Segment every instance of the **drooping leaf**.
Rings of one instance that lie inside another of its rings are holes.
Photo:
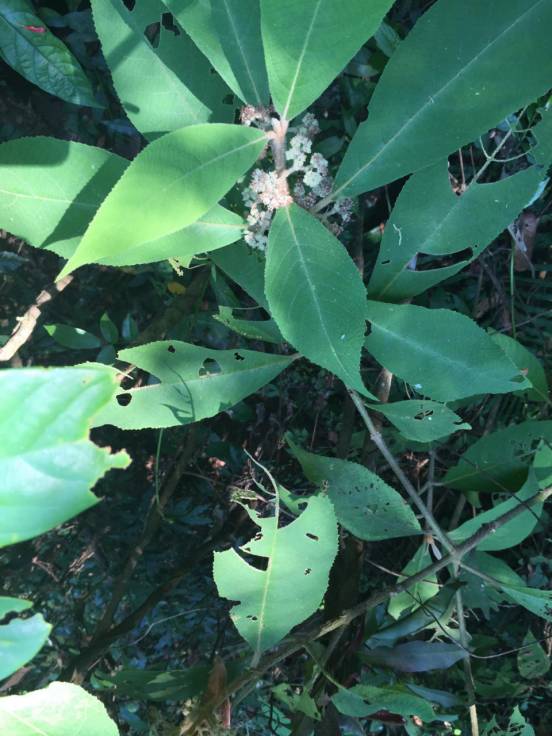
[[[7,370],[0,373],[0,392],[2,407],[0,414],[0,547],[29,539],[54,527],[97,503],[99,499],[88,489],[111,468],[125,468],[130,461],[125,452],[110,455],[109,449],[99,448],[88,440],[88,430],[91,419],[114,394],[116,387],[113,371],[99,368],[61,368],[57,369],[27,369]]]
[[[317,496],[308,499],[306,508],[300,516],[283,528],[279,527],[279,504],[277,500],[274,516],[262,518],[254,511],[249,511],[250,518],[260,527],[260,532],[240,549],[253,556],[266,559],[267,567],[263,571],[247,563],[241,555],[233,549],[215,553],[213,572],[219,595],[239,603],[231,609],[231,618],[240,634],[254,650],[256,659],[266,649],[275,645],[295,626],[313,614],[320,604],[328,584],[329,572],[337,553],[337,523],[331,502],[327,497]]]
[[[0,184],[0,226],[13,234],[26,240],[33,246],[53,251],[66,258],[71,256],[97,209],[128,166],[128,161],[103,149],[76,142],[40,136],[9,141],[0,146],[0,166],[2,173]]]
[[[86,263],[91,263],[172,234],[192,224],[213,207],[235,182],[254,162],[266,142],[264,132],[242,126],[219,124],[203,124],[186,127],[167,134],[150,143],[131,163],[100,207],[75,252],[61,273],[60,277]]]
[[[215,319],[237,333],[249,339],[260,340],[277,344],[284,341],[277,326],[273,320],[247,320],[239,319],[233,316],[233,310],[229,307],[219,306],[219,313],[214,316]]]
[[[349,689],[341,689],[332,697],[332,701],[339,711],[346,715],[357,717],[366,717],[384,711],[400,715],[407,718],[415,716],[428,723],[434,720],[435,714],[432,705],[424,699],[415,695],[399,686],[377,687],[369,685],[357,685]]]
[[[477,0],[439,0],[421,18],[390,59],[370,101],[368,120],[358,128],[337,175],[334,196],[351,196],[375,188],[435,162],[484,133],[517,109],[530,102],[549,89],[552,67],[547,29],[552,22],[552,3],[548,0],[492,0],[482,3]],[[471,29],[470,34],[458,34],[458,29],[467,26]]]
[[[512,362],[493,342],[489,336],[471,320],[463,315],[444,309],[432,309],[411,305],[393,305],[369,301],[366,315],[371,324],[371,331],[366,340],[366,347],[378,361],[396,375],[411,384],[418,392],[435,400],[447,401],[485,393],[505,393],[531,386]]]
[[[373,0],[368,4],[362,0],[348,0],[346,8],[337,0],[261,0],[262,18],[262,32],[268,70],[270,89],[275,107],[283,118],[292,119],[304,110],[319,97],[363,44],[374,34],[386,12],[392,4],[392,0]]]
[[[191,2],[184,0],[164,0],[164,4],[169,8],[186,32],[237,96],[243,101],[256,106],[262,106],[268,103],[268,84],[261,37],[260,13],[259,0],[202,0],[198,2]]]
[[[0,680],[8,677],[33,658],[43,646],[47,639],[52,627],[46,622],[40,613],[25,619],[15,617],[9,623],[0,625]],[[0,619],[11,613],[18,613],[28,609],[33,605],[30,601],[5,597],[0,597]]]
[[[121,391],[95,418],[95,426],[111,424],[124,429],[136,429],[185,425],[214,415],[228,409],[272,380],[289,365],[293,357],[243,350],[213,350],[177,341],[160,341],[120,351],[117,359],[137,366],[155,376],[160,382],[140,388]]]
[[[466,560],[470,567],[479,571],[487,577],[497,582],[497,585],[490,584],[477,575],[465,569],[461,569],[461,580],[465,584],[463,588],[463,597],[465,606],[471,608],[480,608],[486,617],[490,618],[491,610],[497,610],[504,601],[508,600],[502,590],[500,583],[517,586],[523,586],[523,579],[503,560],[485,552],[473,551]]]
[[[338,521],[354,535],[362,539],[373,541],[420,534],[421,530],[419,523],[411,508],[398,492],[389,486],[378,476],[359,464],[335,458],[325,457],[304,451],[288,439],[292,453],[300,463],[307,478],[325,489],[334,506]]]
[[[518,651],[517,658],[517,663],[520,674],[525,678],[532,679],[541,677],[549,671],[550,667],[550,659],[536,639],[530,629],[529,629],[523,641],[523,648]]]
[[[239,242],[210,254],[210,260],[222,271],[235,282],[261,306],[268,311],[268,306],[265,295],[265,259],[257,252],[246,246],[244,242]]]
[[[410,605],[418,606],[413,612],[381,628],[367,640],[366,645],[370,647],[388,647],[401,638],[419,633],[429,627],[437,627],[442,626],[448,621],[454,602],[455,590],[450,587],[444,587],[429,600],[423,601],[415,598],[416,592],[416,586],[412,586],[405,593],[411,592]],[[428,589],[438,590],[437,584],[425,583]]]
[[[140,132],[150,140],[186,125],[210,122],[232,122],[233,108],[229,105],[223,105],[222,101],[229,90],[216,75],[210,74],[210,65],[185,33],[176,34],[160,23],[157,45],[153,46],[144,30],[153,23],[159,23],[166,6],[159,0],[136,3],[131,11],[119,0],[92,0],[92,9],[95,26],[102,45],[103,54],[110,69],[115,88],[129,118]]]
[[[471,429],[471,425],[464,423],[460,417],[446,406],[437,402],[425,400],[408,400],[383,404],[374,404],[371,408],[385,416],[399,431],[404,438],[419,442],[429,442],[449,435],[458,431]]]
[[[546,374],[542,365],[532,352],[530,351],[517,340],[507,335],[499,333],[494,333],[490,335],[494,341],[528,379],[533,387],[522,393],[529,399],[535,401],[547,401],[549,390]]]
[[[32,83],[49,93],[71,103],[93,107],[102,107],[95,99],[91,84],[80,65],[67,48],[45,25],[37,14],[30,0],[9,0],[0,5],[0,56],[16,71]]]
[[[15,695],[0,698],[0,732],[14,736],[75,736],[78,732],[78,736],[118,736],[119,732],[117,726],[109,717],[103,703],[77,685],[63,682],[53,682],[48,687],[21,695]]]
[[[350,387],[367,394],[360,375],[360,358],[365,328],[365,290],[358,270],[340,242],[313,216],[295,204],[278,210],[271,227],[266,261],[265,286],[270,311],[283,336],[308,359],[334,373]]]
[[[58,344],[71,349],[91,349],[100,347],[102,343],[100,339],[94,335],[81,328],[76,328],[69,325],[61,324],[51,324],[43,326],[46,331]]]
[[[455,466],[449,468],[443,480],[445,485],[461,490],[482,492],[486,491],[517,490],[525,481],[535,453],[541,440],[552,444],[552,421],[537,421],[531,420],[510,426],[482,437],[470,446]]]
[[[434,574],[410,587],[408,590],[390,598],[387,609],[389,614],[397,620],[405,611],[415,608],[437,595],[439,588],[437,584],[437,576]],[[422,543],[413,556],[402,570],[402,574],[398,581],[401,582],[406,578],[416,574],[432,563],[432,561],[427,543]]]
[[[384,646],[366,651],[363,656],[369,663],[378,666],[384,666],[400,672],[423,672],[449,668],[459,660],[467,658],[467,651],[456,644],[438,642],[412,641],[389,648]]]

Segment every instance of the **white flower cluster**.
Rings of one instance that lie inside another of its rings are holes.
[[[246,243],[254,248],[265,250],[268,238],[267,234],[274,210],[291,204],[292,199],[288,191],[286,179],[278,176],[275,171],[267,172],[260,169],[254,169],[249,187],[244,190],[242,196],[245,204],[249,209],[247,220],[248,226],[244,236]]]

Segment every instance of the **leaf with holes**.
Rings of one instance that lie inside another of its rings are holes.
[[[165,7],[161,0],[150,0],[146,3],[137,2],[131,12],[120,0],[92,0],[92,9],[95,26],[102,45],[102,52],[110,69],[116,91],[129,118],[140,132],[150,140],[186,125],[210,122],[231,122],[234,108],[221,102],[229,91],[216,75],[210,74],[210,65],[188,37],[176,28],[167,28],[161,20]],[[159,24],[155,47],[144,31],[155,23]]]
[[[330,569],[337,553],[337,524],[332,504],[327,497],[317,496],[306,500],[306,507],[300,516],[284,527],[280,527],[279,500],[277,496],[274,516],[262,518],[256,511],[248,510],[250,517],[260,529],[253,539],[240,547],[242,551],[265,562],[266,568],[252,566],[234,549],[214,553],[213,575],[220,596],[239,603],[231,609],[231,617],[240,635],[252,646],[255,661],[263,651],[275,645],[295,626],[317,611],[327,587]]]
[[[290,449],[301,465],[304,473],[309,480],[323,488],[333,503],[337,517],[340,523],[353,534],[361,539],[373,541],[420,534],[421,528],[411,508],[398,492],[389,486],[378,476],[359,464],[335,458],[325,457],[307,452],[296,445],[288,438]]]
[[[390,59],[370,101],[368,120],[359,127],[348,149],[337,175],[334,196],[352,196],[375,188],[434,163],[498,124],[508,115],[547,91],[552,77],[552,57],[550,53],[548,29],[552,23],[552,2],[544,0],[439,0],[421,18]],[[469,34],[459,34],[458,29],[467,26],[471,29]]]
[[[89,441],[88,434],[91,419],[113,395],[117,387],[114,370],[90,366],[85,368],[27,369],[7,370],[0,372],[0,394],[2,398],[2,410],[0,416],[0,547],[32,538],[58,525],[96,504],[100,500],[88,489],[111,468],[125,468],[130,462],[125,452],[111,454],[108,449],[98,447]]]
[[[374,34],[393,0],[373,0],[368,4],[363,0],[348,0],[346,10],[340,0],[261,0],[263,41],[266,55],[270,88],[274,105],[283,118],[292,119],[304,110],[320,96],[365,42]]]
[[[485,393],[505,393],[529,387],[529,383],[514,364],[476,323],[463,315],[444,309],[432,309],[411,305],[392,305],[371,301],[367,305],[367,317],[371,324],[371,331],[365,343],[368,350],[379,362],[393,373],[406,381],[421,394],[442,402]]]
[[[138,347],[123,350],[118,353],[118,359],[137,366],[160,380],[142,388],[123,390],[95,417],[95,425],[112,424],[123,429],[136,429],[185,425],[213,416],[230,408],[271,381],[293,361],[294,357],[243,350],[214,350],[176,341],[159,341]]]
[[[4,624],[0,624],[0,680],[8,677],[19,669],[34,657],[46,642],[52,627],[46,622],[40,613],[25,619],[17,617]],[[32,603],[26,600],[4,597],[0,597],[0,621],[8,614],[20,613],[32,607]]]
[[[28,80],[45,91],[68,102],[99,108],[103,107],[95,99],[91,84],[80,65],[67,48],[43,23],[40,17],[36,14],[33,4],[27,0],[11,0],[0,5],[0,57],[16,71]]]
[[[164,0],[164,4],[170,9],[180,24],[232,90],[240,99],[257,107],[268,104],[269,99],[268,86],[261,36],[259,0],[203,0],[193,3],[184,3],[180,0]]]
[[[94,263],[172,234],[192,224],[213,207],[235,182],[253,164],[266,142],[265,132],[236,125],[204,124],[186,127],[167,134],[149,144],[131,163],[98,210],[74,254],[61,272],[59,278],[87,263]]]
[[[527,679],[533,679],[541,677],[549,671],[550,667],[550,659],[534,636],[530,629],[529,629],[523,641],[523,647],[517,652],[517,664],[520,674]]]
[[[15,695],[0,698],[0,731],[11,736],[76,736],[119,736],[118,728],[108,715],[101,701],[76,685],[63,682],[53,682],[48,687],[21,695]]]
[[[535,732],[531,725],[525,720],[518,707],[514,709],[508,725],[507,730],[502,729],[496,722],[496,718],[494,715],[490,722],[485,728],[480,736],[535,736]]]
[[[348,386],[368,395],[360,375],[360,358],[365,328],[365,290],[358,270],[342,245],[317,219],[296,204],[278,210],[271,226],[267,251],[265,285],[270,311],[283,336],[308,359],[334,373]]]
[[[419,442],[428,442],[445,437],[457,431],[471,429],[471,425],[464,423],[459,416],[443,404],[427,400],[409,400],[384,404],[377,404],[371,405],[372,409],[382,414],[398,429],[402,436],[407,439]]]

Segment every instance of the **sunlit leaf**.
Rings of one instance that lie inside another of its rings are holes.
[[[52,628],[44,619],[40,613],[25,619],[16,617],[4,624],[0,624],[0,680],[8,677],[33,658],[45,643]],[[29,609],[33,604],[29,601],[5,597],[0,597],[0,620],[8,614],[18,613]]]

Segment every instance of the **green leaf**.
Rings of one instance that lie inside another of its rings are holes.
[[[41,614],[37,614],[27,619],[13,618],[9,623],[0,625],[0,680],[8,677],[33,658],[43,646],[47,639],[52,627],[46,623]],[[31,607],[32,603],[28,601],[0,596],[0,620],[10,613],[18,613]]]
[[[523,641],[523,648],[518,651],[517,658],[517,663],[520,674],[525,678],[532,679],[541,677],[549,671],[550,667],[550,659],[536,639],[530,629],[529,629]]]
[[[92,9],[95,26],[102,45],[102,50],[112,75],[115,88],[129,118],[139,131],[149,140],[187,125],[211,122],[230,122],[233,116],[233,106],[221,104],[228,90],[218,77],[210,73],[210,65],[185,34],[177,35],[160,23],[158,43],[154,49],[144,30],[154,22],[159,22],[165,9],[161,0],[150,0],[146,3],[137,2],[131,12],[120,0],[92,0]]]
[[[270,230],[266,262],[265,285],[270,311],[284,338],[310,360],[334,373],[349,386],[367,395],[360,373],[360,360],[365,328],[365,290],[358,270],[342,245],[317,219],[295,204],[277,211]]]
[[[385,404],[377,404],[371,405],[372,409],[384,415],[399,431],[404,438],[419,442],[429,442],[449,435],[457,431],[471,429],[471,425],[463,422],[459,416],[442,404],[433,401],[423,400],[409,400]]]
[[[216,266],[235,282],[261,306],[268,311],[268,305],[265,295],[265,259],[260,253],[246,246],[243,241],[229,246],[210,254],[210,260],[214,262]]]
[[[484,539],[476,548],[480,551],[494,551],[508,549],[519,544],[530,535],[538,523],[543,511],[543,503],[537,503],[529,507],[513,519],[499,528],[495,532]],[[490,510],[480,513],[449,533],[449,538],[455,543],[461,543],[479,530],[483,525],[491,522],[510,510],[517,507],[538,492],[539,485],[532,470],[526,482],[513,497],[496,505]]]
[[[274,516],[263,518],[254,511],[248,510],[250,517],[260,529],[253,539],[240,547],[243,552],[267,560],[266,569],[262,570],[252,566],[234,549],[215,553],[213,573],[219,596],[240,602],[231,609],[231,618],[240,634],[254,650],[256,660],[262,652],[278,643],[292,628],[306,619],[318,609],[328,585],[329,572],[337,553],[337,523],[331,502],[327,497],[317,496],[306,500],[307,507],[300,516],[283,528],[279,528],[279,503],[277,499]]]
[[[69,325],[59,324],[43,325],[46,332],[59,344],[64,347],[72,349],[90,349],[100,347],[102,343],[99,338],[83,329],[73,327]]]
[[[0,166],[3,174],[0,183],[0,226],[16,236],[23,238],[33,246],[50,250],[66,258],[72,255],[81,237],[101,203],[129,165],[128,161],[103,149],[76,142],[40,136],[9,141],[0,146]]]
[[[430,600],[423,601],[417,597],[420,591],[417,585],[410,587],[404,594],[410,593],[410,606],[419,606],[411,613],[377,630],[366,642],[367,647],[389,647],[397,640],[420,632],[429,627],[444,627],[449,618],[454,605],[455,590],[449,587],[444,587],[440,591],[436,583],[424,581],[425,589],[422,594],[428,595],[431,591],[433,596]],[[419,569],[409,574],[415,574]],[[432,576],[429,580],[436,579]]]
[[[417,607],[437,595],[439,591],[436,573],[410,587],[408,591],[404,591],[390,598],[387,609],[389,614],[394,618],[397,619],[406,611]],[[402,570],[401,575],[398,579],[399,584],[406,578],[416,574],[432,563],[431,554],[430,556],[428,545],[424,542],[417,550],[413,556]]]
[[[374,34],[393,0],[373,0],[368,4],[362,0],[348,0],[346,7],[338,0],[261,0],[262,18],[262,32],[268,70],[270,89],[275,107],[283,118],[292,119],[304,110],[320,96],[363,44]]]
[[[184,3],[180,0],[164,0],[164,4],[169,8],[189,36],[210,61],[216,70],[240,99],[256,106],[266,105],[269,99],[268,86],[261,36],[259,0],[204,0]]]
[[[55,369],[27,369],[7,370],[0,373],[0,394],[2,398],[2,411],[0,415],[0,547],[32,538],[56,526],[98,503],[98,498],[88,489],[111,468],[125,468],[130,461],[125,452],[110,454],[109,449],[99,448],[88,440],[89,421],[116,391],[115,372],[99,368],[59,368]]]
[[[465,569],[461,569],[460,576],[464,584],[463,595],[465,606],[472,608],[480,608],[489,620],[491,610],[497,610],[504,601],[508,600],[502,591],[501,583],[508,585],[523,586],[523,579],[509,567],[507,563],[500,559],[484,552],[473,551],[466,561],[470,567],[484,573],[486,577],[497,581],[497,585],[490,584],[477,575]]]
[[[432,705],[424,699],[414,695],[398,686],[378,687],[367,685],[357,685],[349,689],[341,689],[332,697],[332,701],[338,710],[345,715],[356,717],[365,717],[375,714],[379,711],[386,711],[409,718],[415,715],[423,721],[428,723],[434,720],[435,716]]]
[[[266,138],[262,131],[235,125],[215,124],[203,124],[183,128],[167,134],[149,144],[131,163],[100,207],[74,254],[61,273],[60,277],[87,263],[91,263],[174,233],[192,224],[216,204],[242,174],[252,165],[265,144]]]
[[[36,14],[32,3],[26,0],[10,0],[0,6],[0,56],[16,71],[32,83],[49,93],[74,104],[100,108],[102,107],[95,99],[90,83],[82,68],[64,44],[45,27],[41,18]]]
[[[411,641],[394,647],[382,646],[364,652],[363,657],[369,664],[387,667],[400,672],[423,672],[449,668],[461,659],[466,659],[468,655],[467,651],[456,644],[422,641]]]
[[[272,692],[277,699],[285,705],[293,713],[299,712],[304,714],[313,720],[318,721],[321,717],[315,702],[313,698],[309,695],[308,690],[304,688],[297,692],[297,688],[286,683],[281,683],[272,688]]]
[[[279,344],[283,339],[277,326],[273,320],[246,320],[238,319],[233,316],[233,310],[229,307],[219,306],[219,313],[213,316],[216,320],[230,329],[249,339],[258,340]]]
[[[433,163],[476,138],[510,114],[548,90],[552,73],[548,28],[552,23],[552,5],[549,0],[503,0],[499,3],[476,0],[439,0],[422,17],[392,56],[370,101],[368,120],[358,128],[337,175],[334,196],[351,196],[380,186]],[[458,28],[470,27],[470,34],[458,33]]]
[[[524,483],[535,452],[541,439],[548,443],[552,443],[552,421],[527,421],[507,427],[482,437],[470,446],[455,466],[449,468],[443,480],[444,485],[460,490],[482,492],[489,491],[516,490]]]
[[[535,732],[531,725],[527,722],[520,712],[518,707],[516,706],[513,711],[507,730],[504,730],[499,727],[494,716],[489,724],[487,725],[482,733],[482,736],[535,736]]]
[[[548,590],[542,590],[524,586],[503,585],[502,589],[508,599],[522,606],[531,612],[547,621],[552,621],[552,591]]]
[[[119,338],[119,332],[116,325],[110,318],[107,312],[104,312],[100,318],[99,323],[101,333],[104,339],[109,343],[116,344]]]
[[[516,367],[494,343],[488,335],[471,320],[463,315],[444,309],[429,309],[412,305],[391,305],[370,301],[367,310],[367,315],[372,327],[371,332],[366,340],[366,347],[378,361],[396,375],[411,384],[416,391],[439,401],[447,401],[485,393],[505,393],[531,386]]]
[[[411,508],[398,492],[386,484],[383,480],[363,466],[352,462],[313,454],[303,450],[288,439],[292,453],[300,463],[304,473],[309,480],[325,489],[334,506],[337,517],[340,523],[353,534],[361,539],[373,541],[420,534],[421,528]]]
[[[542,401],[547,402],[549,390],[548,383],[544,369],[540,361],[525,347],[519,342],[510,336],[499,333],[492,333],[491,338],[527,378],[533,387],[521,393],[526,395],[528,399],[535,401]]]
[[[211,668],[209,665],[193,665],[185,670],[169,671],[165,670],[121,669],[110,675],[100,677],[101,683],[110,686],[115,686],[117,695],[142,700],[187,700],[199,696],[206,689]]]
[[[70,683],[53,682],[46,688],[20,695],[9,696],[0,698],[0,731],[11,736],[75,736],[78,732],[78,736],[118,736],[119,732],[115,724],[109,717],[102,703],[83,689]]]
[[[123,429],[157,428],[184,425],[210,417],[228,409],[272,380],[291,363],[294,357],[270,354],[245,350],[214,350],[176,341],[159,341],[138,347],[123,350],[118,353],[118,359],[137,366],[162,381],[142,388],[123,390],[95,417],[95,425],[112,424]]]

